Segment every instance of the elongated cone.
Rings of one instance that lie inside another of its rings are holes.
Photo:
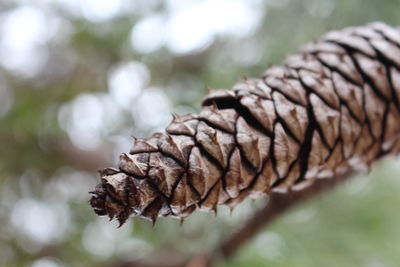
[[[361,27],[356,27],[328,33],[319,40],[302,48],[299,54],[288,57],[282,66],[271,67],[258,79],[245,79],[234,85],[232,90],[213,90],[204,100],[200,115],[175,116],[164,133],[157,133],[145,140],[136,139],[131,152],[121,155],[118,169],[106,169],[101,172],[101,182],[92,192],[91,204],[98,215],[108,215],[111,219],[116,217],[122,225],[131,214],[154,220],[160,216],[172,216],[182,219],[197,209],[215,211],[217,205],[224,204],[232,207],[247,197],[257,197],[273,192],[289,193],[312,185],[316,178],[331,178],[350,171],[368,169],[372,163],[383,156],[397,154],[400,149],[400,31],[382,23],[374,23]]]

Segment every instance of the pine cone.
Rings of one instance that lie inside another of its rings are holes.
[[[382,23],[373,23],[363,27],[355,27],[327,33],[323,38],[304,47],[298,55],[288,57],[282,66],[270,67],[260,79],[246,79],[233,86],[233,90],[219,90],[211,92],[204,100],[200,114],[174,117],[164,133],[157,133],[148,139],[136,139],[130,153],[120,155],[119,169],[107,168],[101,172],[101,182],[92,193],[90,203],[98,215],[108,215],[111,219],[116,217],[122,225],[131,214],[150,219],[154,222],[158,216],[172,216],[182,219],[197,209],[213,211],[219,203],[233,207],[247,197],[257,197],[273,192],[289,193],[293,190],[301,190],[320,178],[331,178],[351,171],[368,169],[371,163],[384,156],[400,152],[400,31]]]

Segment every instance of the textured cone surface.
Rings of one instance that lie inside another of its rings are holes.
[[[148,139],[136,139],[130,152],[121,155],[118,169],[106,169],[101,172],[101,182],[92,193],[91,204],[98,215],[108,215],[111,219],[116,217],[122,225],[131,214],[154,220],[160,216],[171,216],[184,218],[195,210],[215,211],[217,205],[224,204],[233,207],[247,197],[257,197],[273,192],[289,193],[294,190],[301,190],[320,178],[329,178],[356,170],[368,169],[371,163],[384,156],[397,154],[400,150],[400,31],[382,23],[373,23],[362,27],[356,27],[328,33],[319,40],[302,48],[299,54],[286,59],[283,66],[274,66],[267,70],[260,79],[246,79],[234,85],[232,90],[215,90],[205,98],[200,114],[174,117],[164,133],[157,133]]]

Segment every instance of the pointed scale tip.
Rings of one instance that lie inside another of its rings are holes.
[[[151,218],[152,224],[153,229],[154,228],[157,220],[156,218]]]
[[[214,216],[217,216],[217,212],[218,213],[216,205],[215,205],[211,208],[210,212],[214,214]]]
[[[230,216],[232,216],[234,209],[234,207],[229,207],[230,212]]]
[[[119,224],[117,228],[118,228],[118,229],[122,227],[126,221],[127,220],[125,220],[118,218],[118,222]]]
[[[119,228],[123,225],[124,225],[128,218],[131,213],[129,212],[129,208],[126,208],[125,210],[118,214],[117,219],[119,223],[118,229]]]
[[[179,217],[180,225],[181,226],[183,226],[184,220],[185,222],[186,217],[182,216],[183,217]]]
[[[136,143],[138,138],[132,135],[130,135],[130,137],[133,142],[133,147]]]
[[[111,175],[113,175],[119,172],[117,169],[111,168],[104,168],[106,169],[101,169],[97,170],[97,171],[101,177]]]
[[[215,92],[216,90],[216,89],[208,87],[207,86],[207,90],[209,94]]]
[[[217,103],[213,100],[211,105],[210,108],[214,111],[219,110]]]
[[[177,120],[178,118],[179,117],[177,113],[173,112],[171,112],[172,120],[173,121]]]

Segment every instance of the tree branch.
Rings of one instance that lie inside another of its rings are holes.
[[[342,183],[352,176],[352,172],[332,179],[318,179],[308,188],[288,194],[271,193],[268,202],[264,207],[254,213],[254,215],[241,227],[218,245],[214,252],[209,254],[201,253],[194,255],[189,259],[183,255],[174,255],[174,261],[164,255],[161,256],[148,262],[139,261],[129,262],[119,262],[106,266],[111,267],[158,266],[179,267],[206,267],[213,266],[216,261],[223,260],[227,260],[233,257],[240,249],[245,244],[258,234],[258,232],[271,223],[277,218],[293,207],[319,195],[321,193],[334,189],[337,185]]]
[[[303,190],[286,194],[272,193],[267,204],[253,215],[244,226],[240,228],[228,238],[222,242],[211,256],[211,260],[215,260],[219,257],[226,259],[228,259],[235,255],[242,246],[256,235],[261,229],[270,224],[278,217],[286,211],[303,202],[318,195],[323,192],[331,190],[336,187],[337,184],[340,184],[351,176],[351,173],[332,179],[319,179],[310,187]]]

